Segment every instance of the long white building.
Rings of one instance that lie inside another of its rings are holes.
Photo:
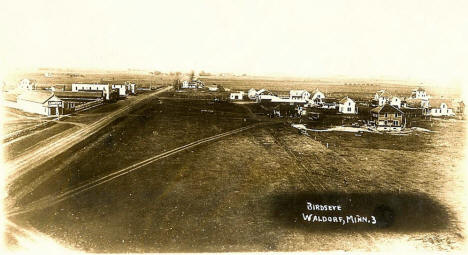
[[[103,91],[103,95],[106,100],[110,100],[113,87],[112,89],[112,86],[114,85],[106,84],[83,84],[79,83],[77,84],[72,84],[72,90],[73,92],[84,91]]]

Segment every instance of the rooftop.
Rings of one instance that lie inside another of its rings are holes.
[[[89,92],[83,91],[74,92],[70,91],[58,91],[53,93],[56,95],[54,96],[68,98],[102,98],[103,96],[103,95],[102,91],[98,91],[94,92],[94,91]]]
[[[18,100],[24,100],[39,103],[44,103],[52,97],[53,97],[53,93],[46,91],[29,91],[29,92],[22,94],[18,96]]]
[[[404,112],[397,108],[388,104],[383,105],[385,106],[381,106],[371,109],[371,112],[376,113],[398,113],[403,114]]]

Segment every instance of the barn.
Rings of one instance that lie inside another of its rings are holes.
[[[26,112],[39,114],[47,116],[57,116],[63,113],[63,101],[52,93],[51,92],[33,91],[29,91],[29,92],[19,95],[17,99],[17,102],[20,109]]]

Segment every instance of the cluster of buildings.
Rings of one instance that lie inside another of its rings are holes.
[[[64,85],[55,85],[46,89],[38,90],[35,82],[28,79],[24,79],[19,82],[15,97],[10,99],[6,106],[13,107],[29,113],[34,113],[47,116],[56,116],[69,113],[97,105],[106,102],[112,102],[129,95],[136,94],[136,88],[134,83],[126,82],[123,84],[84,84],[80,83],[72,84],[71,90],[66,90]]]
[[[370,106],[370,110],[365,111],[371,115],[367,121],[369,124],[375,126],[378,131],[397,131],[405,128],[407,121],[407,117],[453,117],[457,113],[464,114],[464,103],[461,101],[455,101],[441,98],[439,99],[431,98],[422,87],[413,90],[409,98],[394,96],[385,90],[378,90],[370,101],[363,104]],[[356,101],[347,96],[340,99],[326,98],[325,94],[317,89],[310,93],[305,90],[290,90],[288,94],[281,95],[264,89],[256,90],[252,88],[246,93],[242,91],[234,92],[230,94],[230,99],[234,101],[241,100],[253,100],[258,103],[272,103],[278,105],[273,112],[274,115],[280,115],[281,109],[286,105],[294,105],[295,116],[300,116],[307,115],[307,108],[322,109],[333,109],[339,114],[351,115],[359,113]],[[288,114],[291,112],[290,108]]]
[[[464,102],[461,100],[455,100],[440,98],[433,98],[427,94],[423,88],[418,88],[413,90],[411,96],[407,98],[402,98],[392,95],[386,91],[382,90],[376,93],[372,101],[372,105],[376,107],[371,110],[371,118],[379,130],[398,130],[405,127],[407,117],[453,117],[457,114],[464,115]]]
[[[358,114],[358,109],[354,100],[348,97],[345,97],[340,100],[332,99],[331,100],[326,98],[324,93],[317,89],[316,89],[311,93],[306,90],[290,90],[288,94],[281,95],[281,94],[274,93],[265,89],[256,90],[253,88],[247,92],[247,94],[242,91],[230,93],[230,100],[242,100],[247,99],[256,101],[258,103],[272,103],[281,104],[298,105],[297,110],[304,113],[304,108],[311,107],[327,109],[337,109],[338,112],[342,114]]]

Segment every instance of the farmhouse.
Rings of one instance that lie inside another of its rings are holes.
[[[18,85],[18,88],[22,90],[33,90],[37,89],[37,84],[34,80],[24,79],[20,81]]]
[[[290,90],[289,98],[294,101],[295,100],[300,101],[304,101],[309,100],[310,96],[310,93],[308,91],[304,90]]]
[[[419,87],[418,89],[414,89],[412,92],[411,98],[416,99],[428,100],[430,98],[426,93],[426,92],[423,88]]]
[[[373,106],[374,105],[382,106],[389,102],[389,101],[392,97],[392,95],[385,90],[378,90],[374,96],[372,104],[373,102]]]
[[[247,94],[248,98],[252,100],[255,100],[257,96],[257,91],[253,88],[249,89],[249,90]]]
[[[204,87],[204,83],[202,81],[198,80],[191,81],[185,80],[184,80],[182,84],[181,88],[188,89],[193,89],[202,88]]]
[[[181,88],[188,89],[193,89],[197,88],[197,84],[195,83],[189,82],[188,80],[184,80],[182,84]]]
[[[396,96],[392,97],[390,101],[390,105],[400,108],[401,108],[401,106],[402,100],[398,97],[394,97]]]
[[[323,99],[325,99],[325,97],[324,93],[323,93],[317,89],[315,89],[313,93],[312,100],[315,104],[319,104],[323,103]]]
[[[427,115],[435,117],[451,116],[455,116],[454,112],[453,111],[453,106],[451,100],[437,99],[431,99],[429,102],[429,108],[427,112]]]
[[[397,131],[401,130],[405,127],[406,123],[406,118],[404,112],[394,106],[388,104],[384,104],[386,105],[376,107],[371,110],[371,120],[379,131]]]
[[[278,98],[275,94],[267,90],[263,89],[257,91],[256,100],[257,102],[266,101],[271,101]]]
[[[63,101],[50,92],[29,91],[23,94],[19,95],[17,99],[17,103],[20,109],[26,112],[39,114],[47,116],[52,116],[59,115],[63,113]]]
[[[242,91],[238,91],[240,92],[236,92],[230,93],[230,99],[233,100],[243,100],[244,92]]]
[[[351,98],[347,97],[345,97],[339,101],[339,112],[345,114],[357,114],[357,108],[355,102]]]

